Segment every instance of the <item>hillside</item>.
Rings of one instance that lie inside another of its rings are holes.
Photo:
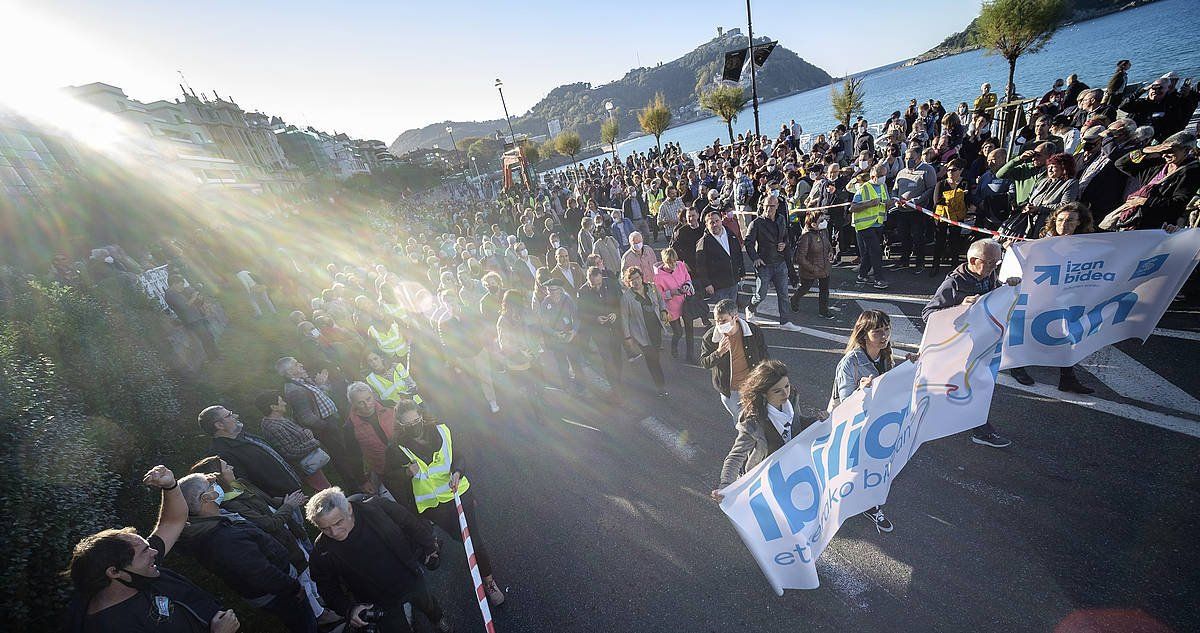
[[[603,104],[611,99],[620,122],[621,139],[639,130],[635,112],[661,91],[674,112],[673,126],[708,115],[697,113],[696,88],[698,84],[711,82],[720,72],[725,51],[746,46],[745,35],[738,29],[731,29],[679,58],[656,66],[633,69],[620,79],[600,86],[579,82],[556,87],[527,112],[513,118],[513,127],[516,133],[535,137],[547,134],[549,120],[558,119],[563,129],[574,129],[580,133],[585,145],[599,141],[599,125],[608,116]],[[828,84],[833,80],[825,71],[805,61],[792,51],[779,44],[774,50],[764,67],[758,73],[759,99],[768,99],[806,90]],[[399,155],[420,147],[449,146],[449,138],[445,130],[446,125],[453,126],[455,139],[459,140],[472,136],[492,136],[499,130],[507,134],[507,124],[501,119],[480,122],[441,122],[405,131],[396,138],[391,147],[392,152]],[[760,38],[756,43],[767,42],[770,38]]]
[[[1062,25],[1085,21],[1127,9],[1142,6],[1156,0],[1067,0],[1070,7]],[[975,42],[977,31],[977,17],[964,30],[949,36],[937,46],[909,60],[905,65],[912,65],[979,48]]]

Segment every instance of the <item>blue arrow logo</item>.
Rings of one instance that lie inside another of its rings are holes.
[[[1060,277],[1061,265],[1048,265],[1046,266],[1034,266],[1034,273],[1039,275],[1034,278],[1035,285],[1039,285],[1048,279],[1050,280],[1050,285],[1058,285]]]

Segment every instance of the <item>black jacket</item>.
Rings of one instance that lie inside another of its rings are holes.
[[[697,243],[696,252],[696,265],[694,277],[696,287],[701,289],[709,285],[716,289],[728,288],[736,285],[744,273],[741,241],[726,229],[730,249],[728,254],[714,236],[707,232]]]
[[[640,220],[649,217],[649,208],[646,198],[640,192],[634,196],[630,197],[624,199],[621,205],[623,210],[624,217],[634,220]],[[636,197],[639,211],[636,218],[632,206],[632,202]]]
[[[1146,200],[1128,226],[1122,228],[1149,229],[1161,228],[1164,223],[1176,224],[1181,216],[1186,216],[1185,207],[1200,189],[1200,163],[1194,158],[1190,158],[1172,173],[1151,189]],[[1139,150],[1130,153],[1115,161],[1116,168],[1141,182],[1147,182],[1165,165],[1161,155],[1144,154]]]
[[[783,242],[786,246],[787,235],[785,227],[780,225],[778,212],[776,212],[775,218],[771,219],[761,216],[754,219],[748,228],[745,243],[746,253],[750,260],[761,259],[767,267],[785,260],[785,252],[777,250],[777,245]]]
[[[236,520],[224,515],[210,517],[190,517],[180,537],[179,544],[182,549],[244,598],[252,599],[268,595],[286,595],[300,590],[299,582],[289,575],[289,558],[287,550],[274,538],[247,520]]]
[[[703,224],[694,228],[683,222],[676,229],[670,245],[676,252],[679,259],[685,263],[690,271],[695,271],[696,249],[698,241],[706,233]]]
[[[715,325],[705,332],[701,341],[700,365],[711,370],[713,388],[726,397],[730,396],[731,362],[729,353],[718,353],[719,335]],[[760,328],[755,324],[738,319],[738,323],[743,325],[742,339],[748,367],[751,370],[760,363],[769,358],[767,344]]]
[[[210,447],[210,453],[215,453],[235,469],[236,475],[249,481],[271,496],[282,497],[301,488],[301,481],[286,460],[270,447],[265,440],[244,433],[237,438],[213,437]]]
[[[270,497],[247,480],[239,480],[244,490],[236,496],[222,502],[221,507],[230,512],[238,514],[271,536],[287,550],[291,564],[299,571],[303,571],[307,566],[307,559],[299,543],[299,539],[306,537],[303,526],[297,524],[292,513],[299,508],[283,504],[281,499]]]
[[[411,573],[419,577],[423,572],[419,561],[438,549],[430,523],[420,519],[393,501],[380,497],[374,497],[363,501],[351,500],[355,523],[354,530],[371,529],[382,538]],[[338,613],[346,615],[355,604],[372,601],[378,590],[351,565],[330,550],[328,537],[323,534],[316,539],[310,561],[310,573],[328,607]]]
[[[619,325],[620,305],[622,291],[616,280],[608,276],[603,276],[600,289],[593,288],[590,284],[584,283],[578,290],[577,308],[582,330],[593,332],[612,331]],[[614,313],[619,318],[602,325],[598,321],[598,317]]]

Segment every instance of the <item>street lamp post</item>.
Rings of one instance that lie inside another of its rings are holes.
[[[512,126],[510,116],[507,108],[502,89],[502,81],[496,77],[494,86],[497,87],[502,102],[502,106],[505,113],[506,119],[510,132],[510,137],[511,141],[515,146],[515,133]]]
[[[610,119],[614,118],[614,114],[613,114],[615,107],[611,100],[607,100],[604,104],[606,110]],[[612,150],[614,162],[619,160],[617,156],[615,145],[615,137],[612,144]]]
[[[454,150],[456,157],[458,153],[458,149],[453,136],[453,130],[452,126],[447,126],[445,129],[448,134],[449,134],[452,146]]]
[[[750,61],[752,92],[752,99],[756,138],[760,136],[759,121],[759,113],[755,66],[751,10],[751,0],[746,0],[748,28],[748,35],[749,45],[747,50]]]

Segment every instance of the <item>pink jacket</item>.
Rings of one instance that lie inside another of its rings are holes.
[[[671,321],[679,319],[682,315],[683,304],[685,297],[682,290],[683,286],[692,281],[685,262],[678,261],[672,271],[667,271],[661,263],[655,265],[654,283],[664,298],[668,314]]]

